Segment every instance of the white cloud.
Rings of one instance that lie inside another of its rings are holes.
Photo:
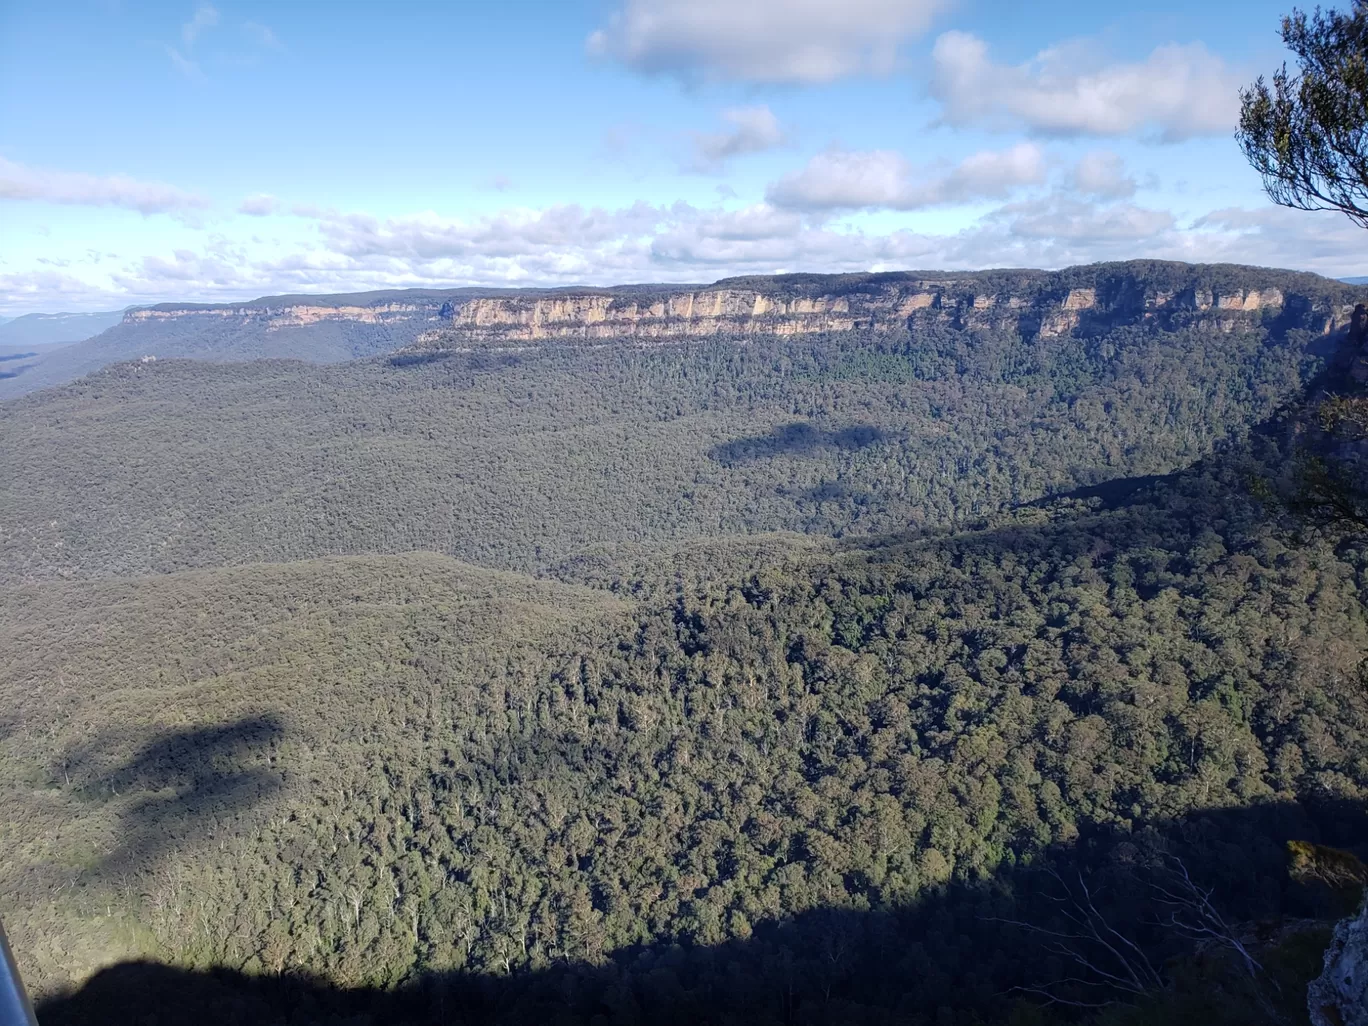
[[[105,309],[98,304],[109,299],[109,291],[93,287],[91,282],[81,277],[60,271],[42,269],[0,274],[0,300],[9,316],[38,311],[51,312],[58,309],[78,311],[83,308],[92,310]]]
[[[650,240],[648,255],[658,277],[689,280],[749,273],[778,273],[819,268],[832,271],[868,270],[922,264],[933,251],[937,240],[905,231],[872,236],[824,227],[807,227],[795,212],[778,210],[764,203],[735,212],[692,212],[670,224]]]
[[[909,268],[1051,267],[1144,257],[1196,261],[1223,261],[1306,268],[1332,274],[1365,273],[1361,232],[1342,218],[1272,208],[1219,210],[1186,224],[1171,212],[1123,201],[1097,202],[1054,191],[1032,199],[1005,204],[958,232],[862,231],[830,222],[814,225],[797,212],[762,202],[734,210],[640,203],[614,210],[565,206],[537,210],[519,209],[471,220],[445,219],[433,213],[383,220],[355,214],[325,213],[318,219],[321,246],[254,267],[263,291],[354,290],[402,285],[474,284],[505,285],[606,284],[655,280],[696,281],[729,275],[800,270],[834,272]]]
[[[276,197],[269,194],[259,193],[247,196],[239,206],[238,211],[249,216],[266,216],[274,213],[279,209],[280,205]]]
[[[663,208],[640,202],[618,210],[565,205],[539,209],[516,208],[476,219],[446,219],[433,212],[382,220],[362,214],[319,213],[317,229],[331,251],[350,259],[382,258],[418,262],[439,260],[470,261],[491,260],[505,265],[559,263],[571,252],[577,265],[592,255],[612,265],[616,250],[633,246],[689,207],[685,203]]]
[[[987,220],[991,223],[1003,225],[1013,235],[1027,239],[1061,242],[1112,243],[1142,244],[1173,229],[1178,222],[1171,212],[1140,207],[1129,203],[1099,204],[1081,198],[1057,194],[1043,199],[1010,204],[993,212]]]
[[[124,207],[144,214],[181,212],[208,207],[209,201],[205,197],[162,183],[141,181],[124,175],[100,176],[83,173],[34,168],[0,158],[0,199],[39,201],[59,204]]]
[[[1056,190],[1000,206],[958,232],[864,231],[831,220],[815,224],[801,212],[759,202],[739,209],[639,203],[612,210],[571,206],[509,210],[478,218],[452,219],[429,212],[391,219],[331,211],[309,211],[316,235],[301,243],[271,243],[204,234],[194,246],[176,246],[132,260],[108,256],[91,264],[8,266],[0,276],[0,308],[9,313],[40,309],[111,309],[126,304],[176,300],[227,301],[280,293],[361,291],[376,288],[601,284],[649,281],[704,281],[732,275],[803,271],[840,272],[916,268],[1051,267],[1143,257],[1301,267],[1329,274],[1367,273],[1361,231],[1337,215],[1300,213],[1272,207],[1220,209],[1191,221],[1125,200],[1095,201]]]
[[[192,47],[198,38],[204,31],[217,25],[219,21],[219,13],[213,6],[206,4],[198,8],[191,19],[183,24],[181,30],[181,35],[184,46],[188,49]]]
[[[985,41],[964,32],[952,31],[939,36],[933,49],[932,93],[944,106],[943,120],[952,124],[982,123],[991,127],[1053,135],[1101,135],[1154,134],[1165,141],[1233,132],[1237,119],[1239,79],[1202,44],[1158,46],[1142,63],[1104,64],[1088,44],[1076,43],[1046,49],[1024,64],[1015,67],[992,62]]]
[[[187,78],[196,81],[201,81],[205,78],[198,64],[181,53],[174,46],[166,45],[165,50],[174,68]]]
[[[821,83],[860,73],[888,73],[896,67],[898,47],[925,32],[934,16],[951,5],[952,0],[846,0],[839,4],[824,0],[626,0],[606,26],[589,35],[586,47],[592,55],[611,57],[640,72],[672,74],[687,79],[721,79],[774,83]]]
[[[725,131],[713,133],[695,133],[693,140],[694,145],[693,168],[700,171],[714,171],[731,158],[771,150],[783,144],[785,136],[778,119],[766,105],[726,109],[720,117],[732,126]]]
[[[1073,170],[1070,183],[1075,191],[1088,196],[1103,198],[1124,198],[1132,196],[1137,190],[1136,179],[1126,173],[1124,162],[1120,156],[1110,151],[1094,151],[1082,157]]]
[[[253,21],[246,21],[243,26],[243,30],[259,45],[268,49],[283,50],[284,45],[271,28],[259,22]]]
[[[1191,235],[1209,245],[1215,240],[1236,239],[1238,243],[1226,247],[1227,260],[1284,267],[1290,263],[1334,275],[1368,274],[1368,263],[1364,256],[1364,231],[1337,212],[1306,212],[1268,205],[1252,209],[1234,207],[1215,210],[1193,220]]]
[[[1044,152],[1034,143],[1020,143],[1003,151],[979,151],[953,166],[916,168],[901,155],[891,151],[850,151],[831,149],[815,155],[804,168],[777,181],[767,191],[767,199],[777,206],[808,210],[890,209],[907,210],[1005,197],[1018,187],[1042,183],[1046,175]]]
[[[207,30],[216,26],[219,21],[219,13],[212,5],[202,4],[195,12],[191,19],[181,25],[181,49],[166,43],[164,49],[174,68],[185,77],[194,81],[203,81],[205,77],[199,65],[191,56],[191,52],[200,36]]]

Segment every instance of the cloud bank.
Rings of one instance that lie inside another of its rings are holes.
[[[1263,208],[1224,207],[1191,219],[1126,198],[1092,198],[1055,188],[1001,203],[957,232],[926,232],[906,228],[875,232],[764,202],[734,209],[640,202],[613,209],[570,204],[537,209],[516,208],[476,218],[448,218],[429,211],[395,219],[332,211],[307,210],[310,229],[305,241],[268,248],[218,235],[204,236],[198,245],[130,259],[105,256],[87,265],[14,272],[0,267],[0,307],[11,313],[43,308],[59,301],[69,309],[105,309],[131,303],[176,300],[228,301],[280,293],[361,291],[375,288],[603,284],[650,281],[706,281],[733,275],[800,271],[845,272],[908,269],[974,269],[998,266],[1053,268],[1102,260],[1149,258],[1294,266],[1338,275],[1362,269],[1362,231],[1338,216]]]
[[[162,183],[141,181],[125,175],[99,176],[84,173],[35,168],[0,158],[0,198],[77,205],[121,207],[137,211],[145,215],[203,209],[209,205],[208,198]]]
[[[1162,45],[1139,63],[1104,64],[1087,44],[1062,45],[1045,50],[1020,66],[994,63],[983,40],[966,32],[950,31],[939,36],[932,51],[931,93],[943,106],[943,120],[950,125],[977,125],[1054,136],[1112,136],[1150,134],[1165,142],[1175,142],[1198,136],[1230,134],[1237,123],[1239,78],[1201,43]]]
[[[626,0],[605,25],[590,35],[585,46],[591,55],[613,59],[640,73],[673,75],[686,80],[727,80],[760,83],[822,83],[861,73],[885,74],[895,69],[899,47],[926,32],[934,16],[950,6],[950,0],[846,0],[839,4],[818,0]]]
[[[777,206],[812,211],[871,209],[910,210],[1007,196],[1014,188],[1044,182],[1046,171],[1044,152],[1034,143],[1021,143],[1004,151],[981,151],[952,166],[916,168],[899,153],[888,151],[853,152],[832,148],[813,157],[805,167],[768,187],[766,199]]]

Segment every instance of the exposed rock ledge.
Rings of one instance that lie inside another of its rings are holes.
[[[220,306],[166,305],[128,312],[125,324],[163,323],[180,319],[235,323],[270,332],[337,321],[394,327],[422,348],[459,347],[469,343],[502,342],[643,340],[717,336],[794,336],[831,332],[900,330],[916,323],[945,322],[956,328],[1003,328],[1046,339],[1092,325],[1104,328],[1120,323],[1154,322],[1166,326],[1198,322],[1222,332],[1276,317],[1300,329],[1324,332],[1343,326],[1363,290],[1312,275],[1250,267],[1137,261],[1072,268],[1063,271],[909,272],[838,275],[779,275],[727,279],[711,285],[647,285],[606,288],[414,290],[326,297],[285,296]]]
[[[468,300],[453,311],[449,332],[470,339],[523,340],[700,337],[721,334],[784,336],[858,330],[893,330],[921,317],[955,322],[957,326],[1018,326],[1045,338],[1077,329],[1088,312],[1128,314],[1143,319],[1181,312],[1220,311],[1219,326],[1228,331],[1243,319],[1237,315],[1281,310],[1287,300],[1278,288],[1243,288],[1220,294],[1201,289],[1099,299],[1098,288],[1071,288],[1056,296],[1011,294],[973,290],[978,281],[914,281],[840,293],[787,295],[766,290],[717,287],[635,299],[609,294],[561,295],[528,299],[504,296]],[[1343,312],[1327,310],[1326,330]]]
[[[132,310],[124,315],[124,324],[132,324],[198,318],[263,321],[268,330],[302,326],[330,320],[374,324],[417,319],[439,321],[440,304],[385,303],[370,305],[318,305],[296,304],[278,306],[224,306],[190,307],[178,309],[150,308]]]
[[[1331,944],[1325,954],[1323,973],[1308,987],[1308,1010],[1313,1026],[1368,1026],[1368,898],[1357,915],[1343,920],[1336,926]]]

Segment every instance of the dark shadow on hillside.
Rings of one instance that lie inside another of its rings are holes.
[[[385,360],[389,366],[397,368],[419,367],[431,364],[452,362],[462,370],[476,372],[486,372],[497,371],[517,366],[523,362],[523,358],[519,353],[474,349],[461,350],[451,349],[436,349],[423,351],[416,350],[397,353]]]
[[[1164,474],[1138,475],[1096,480],[1111,468],[1073,467],[1074,478],[1094,481],[1007,508],[1005,514],[1083,505],[1095,513],[1127,511],[1169,526],[1181,523],[1185,533],[1201,529],[1201,514],[1224,521],[1230,509],[1252,505],[1248,473],[1265,476],[1276,472],[1277,466],[1308,450],[1308,433],[1304,431],[1306,406],[1331,395],[1364,395],[1368,387],[1352,379],[1349,372],[1368,340],[1355,339],[1345,327],[1318,338],[1307,350],[1325,361],[1274,413],[1249,428],[1248,433],[1219,444],[1213,452],[1187,466]],[[916,543],[970,544],[1007,551],[1024,539],[1032,548],[1038,547],[1044,526],[1021,522],[995,527],[988,519],[951,526],[928,528],[846,539],[839,544],[846,550],[877,549]],[[1277,522],[1285,512],[1264,499],[1256,503]],[[1049,528],[1061,534],[1077,534],[1077,527],[1062,522]],[[1124,541],[1112,527],[1110,539]],[[1139,518],[1132,523],[1143,528]],[[822,499],[818,491],[811,498]]]
[[[1021,504],[994,516],[947,526],[917,527],[909,530],[847,537],[835,540],[837,551],[866,555],[879,560],[901,560],[909,547],[962,553],[1039,554],[1061,546],[1089,548],[1099,544],[1109,551],[1149,544],[1157,536],[1172,544],[1201,531],[1211,518],[1229,513],[1235,504],[1249,506],[1254,502],[1245,487],[1204,473],[1199,465],[1168,475],[1118,479]]]
[[[821,429],[808,422],[797,422],[777,427],[770,434],[734,439],[708,450],[709,459],[728,467],[777,456],[810,453],[830,448],[852,451],[868,447],[884,441],[889,437],[884,430],[874,425],[858,424],[835,430]]]
[[[30,351],[31,352],[6,353],[0,354],[0,363],[37,357],[38,353]]]
[[[282,786],[280,772],[272,767],[274,752],[284,731],[274,714],[248,716],[225,725],[164,733],[143,744],[136,752],[111,768],[106,768],[113,739],[100,740],[66,757],[63,772],[83,782],[79,790],[88,801],[103,801],[131,795],[138,796],[121,810],[120,845],[101,860],[96,870],[107,875],[144,869],[170,852],[213,836],[216,830],[239,813],[270,799]]]
[[[1057,882],[1038,867],[1049,864],[1068,879],[1083,873],[1110,921],[1176,975],[1211,957],[1158,925],[1147,875],[1166,853],[1179,855],[1255,942],[1275,937],[1296,917],[1318,917],[1309,931],[1304,979],[1324,942],[1324,921],[1341,913],[1321,885],[1293,882],[1285,871],[1285,841],[1294,838],[1353,848],[1368,842],[1368,808],[1361,801],[1306,804],[1283,802],[1241,809],[1211,810],[1127,833],[1085,826],[1076,844],[1046,852],[1035,868],[1010,866],[991,876],[952,882],[908,905],[870,910],[822,908],[783,920],[758,922],[751,937],[711,945],[657,943],[615,952],[599,964],[565,961],[533,972],[426,972],[398,987],[341,987],[305,974],[257,975],[227,968],[193,972],[152,962],[129,962],[100,971],[76,991],[44,1000],[37,1011],[43,1026],[94,1024],[157,1026],[440,1024],[554,1024],[680,1026],[699,1024],[957,1024],[1002,1022],[1031,1002],[1012,988],[1042,983],[1072,971],[1065,960],[1003,917],[1048,925],[1058,923]],[[1305,1000],[1293,987],[1278,997],[1294,1010]],[[1235,1004],[1226,1023],[1252,1022]],[[1017,1017],[1014,1022],[1069,1021],[1067,1014],[1047,1019]],[[440,945],[440,923],[427,928]]]
[[[440,362],[451,358],[456,355],[454,351],[448,350],[433,350],[431,351],[422,351],[400,352],[388,358],[386,362],[392,367],[400,368],[423,365]]]
[[[818,485],[806,488],[790,488],[786,486],[780,486],[775,490],[778,495],[795,500],[800,503],[820,504],[832,502],[847,503],[856,506],[875,505],[878,501],[878,495],[870,489],[852,487],[844,482],[825,480]]]
[[[1064,501],[1090,502],[1095,499],[1099,508],[1115,508],[1125,505],[1133,498],[1142,497],[1157,485],[1170,484],[1191,473],[1190,469],[1162,475],[1144,475],[1114,479],[1073,489],[1066,492],[1050,495],[1026,504],[1027,507],[1042,508]]]

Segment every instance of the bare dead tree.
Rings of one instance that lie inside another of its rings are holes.
[[[1164,913],[1158,923],[1181,935],[1202,943],[1214,944],[1234,952],[1250,979],[1258,979],[1263,973],[1263,966],[1253,955],[1235,927],[1224,918],[1210,899],[1215,888],[1203,888],[1193,881],[1184,862],[1175,856],[1168,856],[1168,870],[1162,881],[1152,884]]]
[[[1071,885],[1057,870],[1049,869],[1048,873],[1064,892],[1063,896],[1047,895],[1058,907],[1060,916],[1071,925],[1055,930],[1024,921],[999,918],[993,920],[1018,927],[1033,935],[1047,939],[1046,949],[1066,959],[1076,967],[1076,975],[1068,975],[1044,984],[1014,988],[1043,998],[1049,1003],[1084,1008],[1106,1007],[1122,1000],[1136,1000],[1163,989],[1167,982],[1139,946],[1111,925],[1096,905],[1092,892],[1080,872],[1076,877],[1076,885]]]
[[[1013,988],[1045,999],[1047,1003],[1084,1008],[1097,1008],[1147,998],[1169,987],[1169,980],[1143,948],[1110,922],[1097,905],[1093,892],[1080,872],[1072,883],[1052,868],[1048,872],[1063,894],[1045,896],[1056,905],[1066,926],[1052,928],[1025,921],[1000,918],[992,920],[1017,927],[1048,942],[1045,949],[1071,962],[1076,971],[1046,983]],[[1147,922],[1163,931],[1191,943],[1210,945],[1233,953],[1243,975],[1261,988],[1266,979],[1263,967],[1235,925],[1225,918],[1213,901],[1214,890],[1196,883],[1182,859],[1166,855],[1163,869],[1148,885],[1159,914]],[[1258,997],[1266,1012],[1277,1018],[1271,1004],[1261,991]]]

